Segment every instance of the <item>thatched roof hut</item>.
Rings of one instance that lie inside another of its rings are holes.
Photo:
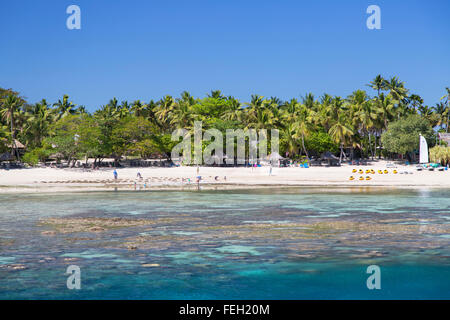
[[[10,144],[9,143],[8,148],[14,148],[12,147],[19,149],[25,149],[25,147],[21,142],[16,139],[13,141],[16,142],[12,145]]]
[[[440,140],[446,142],[450,147],[450,133],[439,133],[439,138]]]

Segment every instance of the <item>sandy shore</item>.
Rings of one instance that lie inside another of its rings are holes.
[[[393,173],[394,168],[387,168],[389,174],[379,174],[377,170],[386,169],[386,164],[383,160],[366,166],[312,167],[307,169],[298,167],[280,168],[273,168],[272,175],[269,175],[269,167],[251,168],[242,168],[200,167],[199,173],[202,177],[201,186],[205,187],[224,188],[286,186],[341,186],[350,187],[354,186],[405,187],[433,187],[450,188],[450,170],[444,171],[417,171],[415,166],[407,166],[397,165],[397,174]],[[183,167],[165,168],[151,167],[149,168],[129,168],[117,169],[118,175],[118,180],[113,180],[113,169],[106,169],[87,171],[80,169],[35,168],[29,169],[0,170],[0,192],[4,193],[17,192],[58,192],[92,190],[112,190],[117,189],[124,190],[166,188],[196,188],[197,167]],[[364,174],[352,173],[353,169],[364,169]],[[366,174],[366,169],[375,169],[376,174]],[[360,176],[372,178],[369,180],[359,180]],[[137,179],[137,172],[141,173],[143,179]],[[356,180],[349,180],[349,176],[354,176]]]

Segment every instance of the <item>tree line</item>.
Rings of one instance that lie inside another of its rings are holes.
[[[17,141],[25,145],[26,152],[22,159],[30,163],[44,161],[50,157],[64,159],[70,162],[81,159],[94,158],[98,161],[111,156],[117,160],[124,156],[144,158],[157,157],[170,157],[170,151],[177,142],[171,141],[171,133],[178,128],[193,130],[195,121],[202,121],[204,130],[214,128],[224,132],[228,129],[278,129],[280,137],[280,153],[294,159],[309,158],[330,150],[341,158],[372,158],[397,154],[407,155],[416,149],[415,135],[419,133],[425,136],[432,146],[435,142],[436,131],[449,132],[450,105],[450,89],[446,87],[444,96],[432,107],[426,105],[419,95],[410,93],[403,82],[396,77],[385,79],[379,74],[367,86],[373,95],[364,90],[358,89],[345,98],[326,94],[316,98],[311,92],[302,97],[284,101],[276,97],[267,98],[253,94],[249,102],[242,102],[232,96],[225,96],[219,91],[212,91],[206,97],[196,98],[185,91],[177,98],[167,95],[159,100],[120,102],[115,98],[91,113],[83,106],[76,106],[66,94],[56,102],[50,103],[45,99],[31,105],[16,90],[0,88],[0,152],[11,152],[18,160],[21,156],[18,151]],[[412,139],[406,142],[401,133]]]

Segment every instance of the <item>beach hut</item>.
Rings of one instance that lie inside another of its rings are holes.
[[[25,147],[21,142],[16,139],[14,139],[14,143],[13,144],[9,144],[8,147],[9,148],[14,148],[18,150],[24,150],[25,148]]]
[[[323,161],[327,161],[329,166],[339,166],[339,158],[335,156],[329,151],[322,153],[320,160]]]
[[[439,134],[439,139],[442,143],[442,141],[446,142],[449,147],[450,145],[450,133],[439,133],[438,136]]]
[[[16,139],[14,139],[14,143],[10,144],[7,145],[7,147],[14,150],[14,155],[15,153],[18,157],[23,155],[25,152],[25,147],[21,142]]]
[[[273,165],[279,166],[280,165],[280,161],[284,159],[278,152],[274,152],[268,156],[268,158],[269,162]]]

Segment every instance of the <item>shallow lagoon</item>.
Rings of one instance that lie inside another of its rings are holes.
[[[425,190],[365,189],[272,188],[249,190],[236,190],[101,192],[63,194],[0,194],[0,298],[5,299],[309,299],[450,299],[450,190],[429,189]],[[373,264],[381,267],[381,290],[368,290],[366,286],[366,267]],[[66,286],[66,267],[73,264],[81,268],[81,290],[69,290]]]

